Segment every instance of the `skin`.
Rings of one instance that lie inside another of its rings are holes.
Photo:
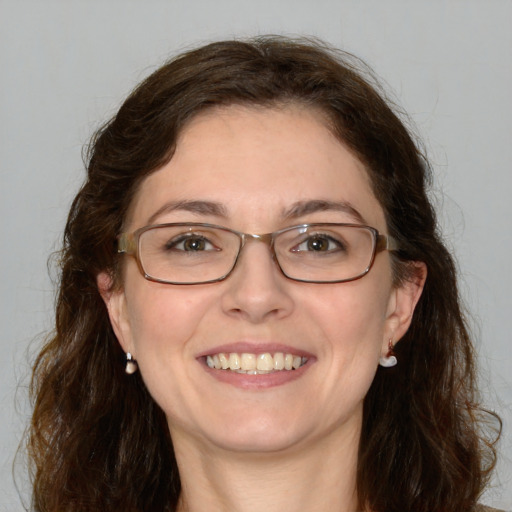
[[[133,353],[151,395],[166,413],[183,484],[181,509],[226,511],[279,510],[326,510],[353,511],[357,508],[355,480],[363,401],[377,369],[379,357],[387,352],[389,339],[396,343],[407,330],[425,278],[425,269],[418,263],[418,278],[393,287],[389,252],[379,253],[370,272],[360,280],[338,284],[315,284],[290,281],[281,274],[264,243],[248,243],[231,277],[219,283],[179,287],[144,280],[133,258],[126,258],[123,289],[111,291],[107,274],[98,275],[98,285],[107,304],[114,329],[124,351]],[[125,227],[129,232],[153,222],[209,222],[249,233],[265,233],[303,222],[355,222],[351,213],[340,211],[316,211],[291,220],[282,216],[296,201],[323,200],[349,202],[369,225],[386,234],[384,214],[371,189],[368,175],[362,163],[328,131],[319,113],[293,106],[269,109],[232,106],[199,114],[186,126],[178,141],[176,153],[168,164],[145,179],[134,200]],[[251,345],[279,343],[311,354],[311,362],[300,377],[278,386],[251,390],[215,379],[198,356],[223,345],[242,341]],[[154,214],[170,201],[215,201],[224,207],[224,215],[178,209]]]

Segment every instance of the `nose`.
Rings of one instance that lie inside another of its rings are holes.
[[[248,240],[240,254],[236,267],[225,283],[225,291],[222,297],[222,307],[226,314],[244,319],[252,323],[259,323],[271,318],[283,318],[290,314],[294,306],[293,300],[288,290],[293,284],[281,272],[277,263],[273,258],[272,251],[267,241],[253,238]]]

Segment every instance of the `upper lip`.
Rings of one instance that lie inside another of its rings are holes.
[[[315,357],[309,352],[290,345],[280,343],[256,342],[238,341],[238,342],[222,344],[211,348],[206,349],[197,354],[197,358],[205,357],[211,355],[222,353],[250,353],[257,354],[268,353],[272,354],[279,353],[288,353],[298,356],[305,357],[309,359]]]

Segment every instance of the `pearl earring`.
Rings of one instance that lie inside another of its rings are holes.
[[[393,344],[391,339],[390,338],[388,345],[388,351],[385,357],[380,356],[379,363],[380,365],[387,368],[395,366],[397,363],[397,359],[394,350]]]
[[[138,366],[136,360],[135,360],[130,352],[126,352],[126,363],[125,372],[128,374],[132,374],[136,372],[138,368]]]

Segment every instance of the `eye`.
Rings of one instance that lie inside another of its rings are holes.
[[[304,251],[311,252],[331,252],[335,251],[344,250],[344,244],[340,241],[328,235],[320,234],[316,234],[310,236],[303,241],[292,249],[293,252],[300,252]]]
[[[168,250],[191,252],[197,252],[218,250],[206,237],[195,234],[188,234],[180,236],[168,241],[164,247]]]

